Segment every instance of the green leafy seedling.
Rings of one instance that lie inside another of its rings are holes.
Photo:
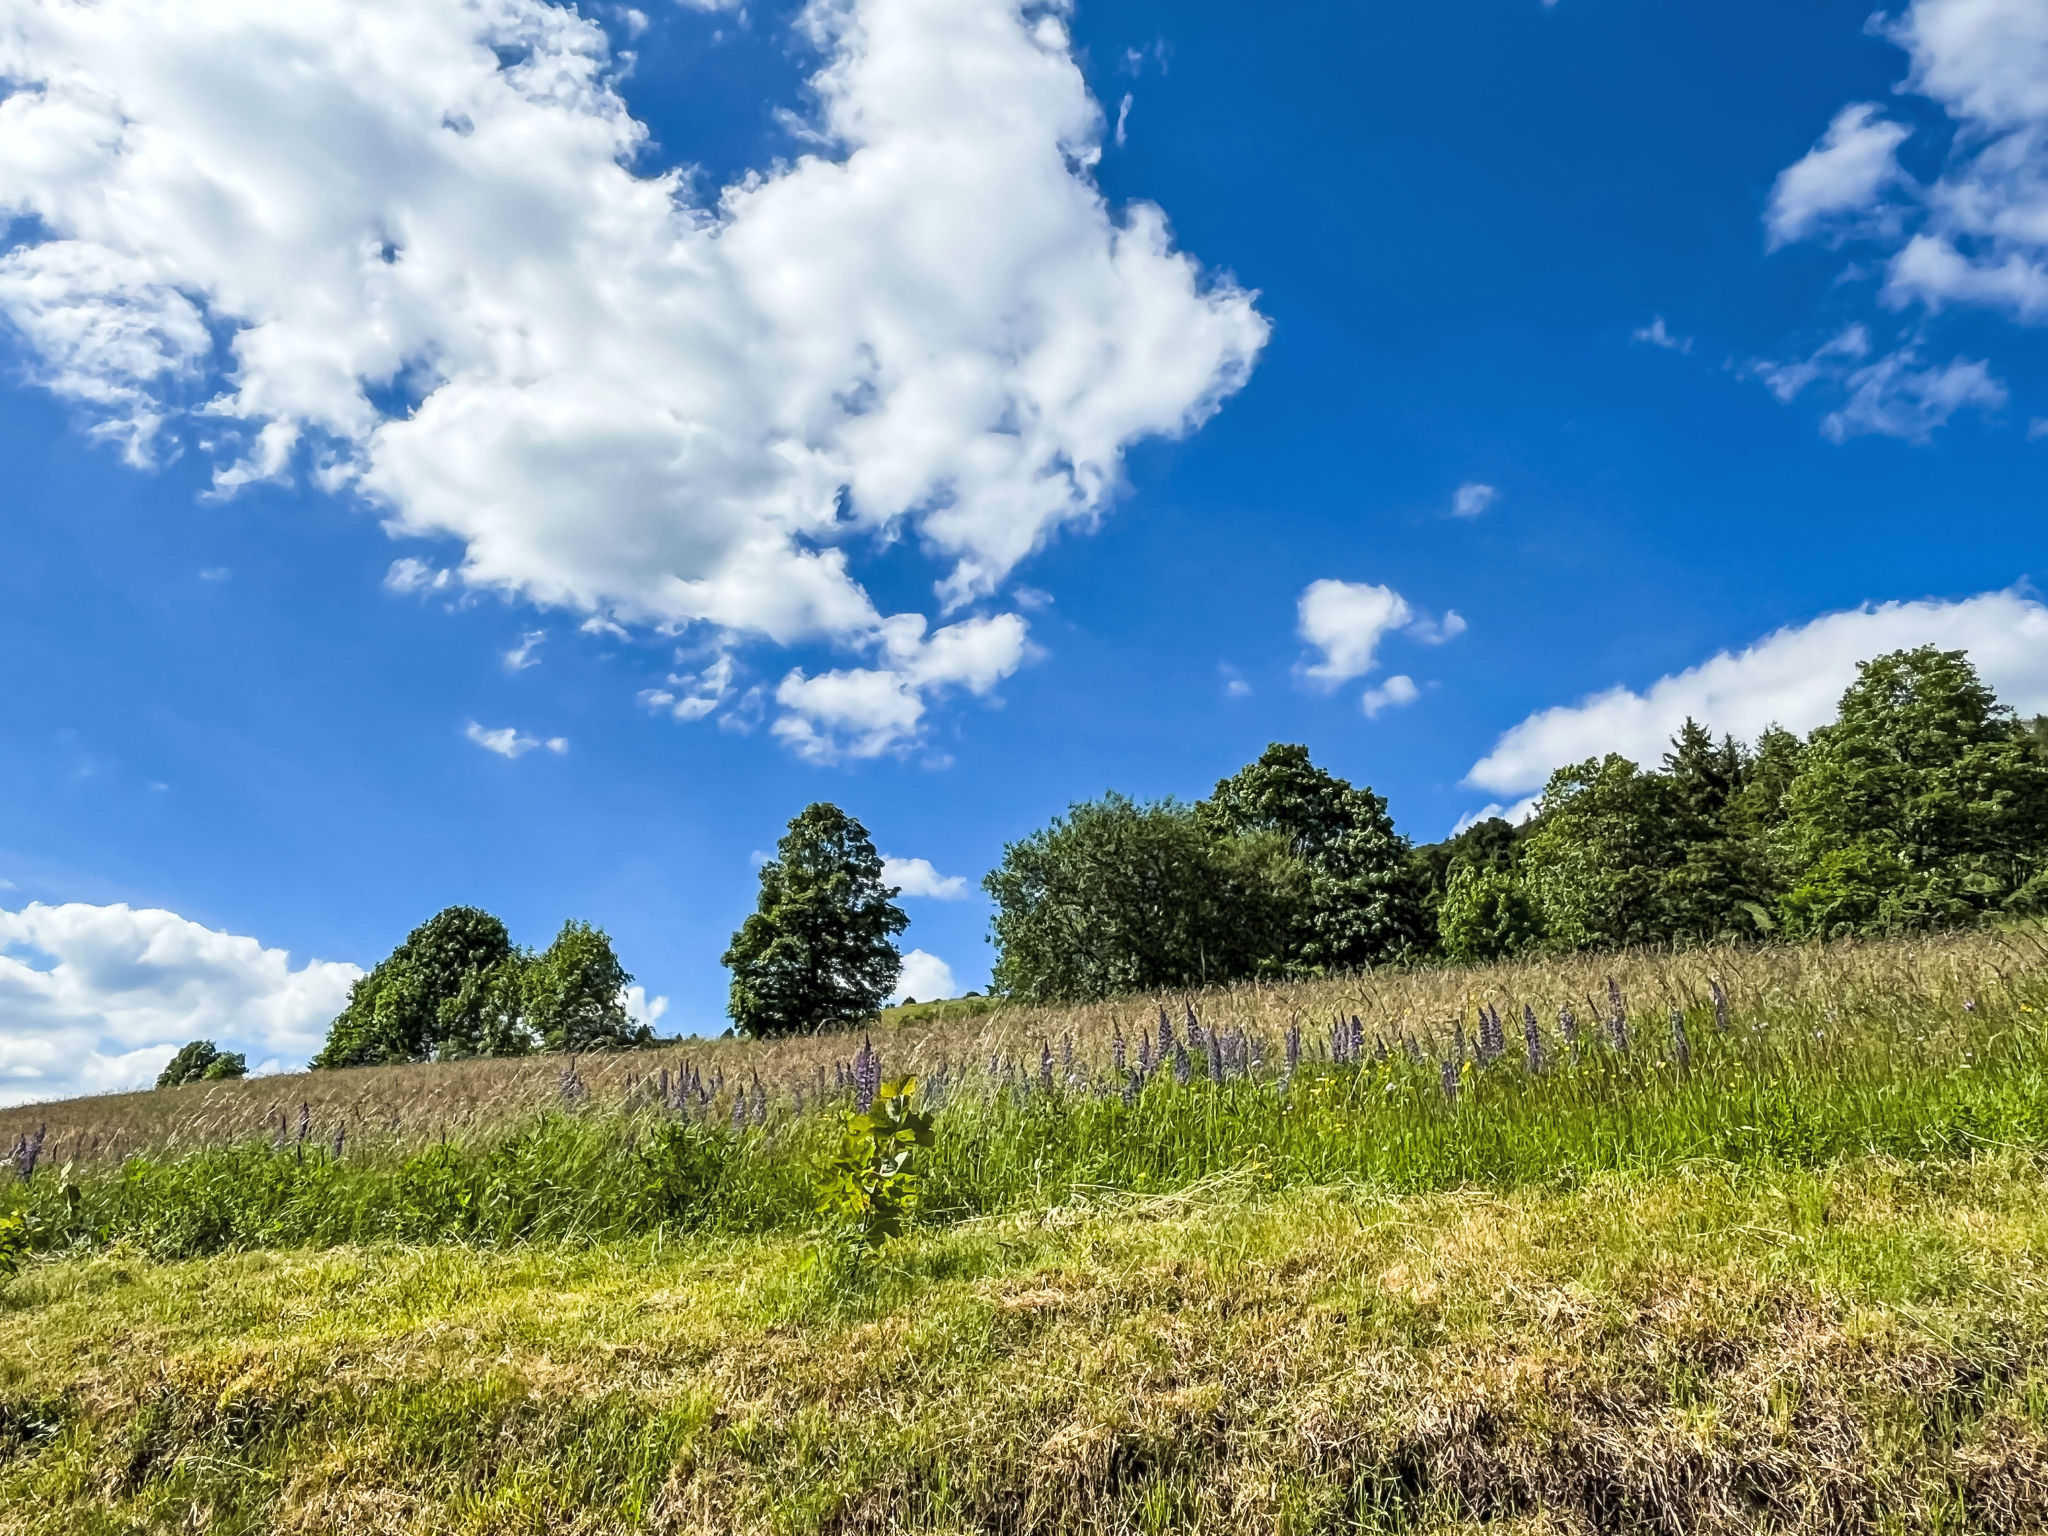
[[[879,1253],[889,1240],[901,1237],[916,1211],[921,1187],[915,1152],[936,1144],[931,1115],[914,1107],[916,1078],[907,1077],[881,1085],[867,1113],[847,1113],[841,1147],[828,1168],[818,1209],[841,1226],[847,1246],[870,1257]]]

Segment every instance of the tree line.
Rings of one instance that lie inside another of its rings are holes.
[[[1396,830],[1385,798],[1315,765],[1304,745],[1277,743],[1195,803],[1104,794],[1010,845],[982,885],[993,902],[994,992],[1018,1002],[1051,1003],[1432,960],[1482,961],[1535,952],[1891,933],[2048,911],[2048,716],[2024,722],[1994,697],[1963,652],[1923,647],[1862,663],[1832,722],[1802,737],[1774,726],[1747,744],[1688,719],[1654,768],[1611,753],[1558,769],[1521,825],[1490,817],[1440,842],[1415,847]],[[603,930],[573,920],[538,954],[515,947],[502,921],[475,907],[451,907],[420,926],[353,989],[313,1067],[644,1047],[657,1038],[625,1012],[628,975]],[[794,817],[760,874],[757,902],[724,951],[734,1032],[757,1038],[846,1028],[875,1015],[901,976],[896,938],[909,926],[867,829],[840,808],[819,802]],[[164,1074],[169,1082],[239,1074],[244,1064],[195,1041]]]
[[[1489,960],[1529,952],[1888,933],[2048,911],[2048,717],[2024,723],[1998,701],[1963,653],[1925,647],[1862,663],[1832,722],[1802,738],[1774,726],[1747,744],[1688,719],[1656,768],[1612,753],[1558,769],[1522,825],[1491,817],[1442,842],[1414,848],[1395,831],[1383,798],[1316,767],[1304,746],[1276,744],[1200,802],[1138,803],[1115,793],[1079,805],[1009,848],[983,886],[995,903],[996,989],[1022,1002],[1073,1002],[1125,991],[1200,986],[1263,976],[1314,975],[1414,959]]]

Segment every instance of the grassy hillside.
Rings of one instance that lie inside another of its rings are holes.
[[[35,1220],[38,1255],[0,1294],[0,1531],[1122,1530],[2031,1531],[2048,1522],[2048,961],[2033,929],[1861,946],[1730,951],[1371,977],[1052,1012],[915,1009],[873,1031],[887,1071],[924,1071],[938,1115],[922,1226],[871,1266],[848,1262],[813,1212],[818,1175],[836,1137],[849,1041],[718,1042],[628,1058],[369,1069],[34,1107],[0,1122],[7,1140],[47,1124],[45,1167],[0,1195]],[[1165,1061],[1137,1080],[1138,1031],[1156,1042],[1162,1003],[1174,1036]]]

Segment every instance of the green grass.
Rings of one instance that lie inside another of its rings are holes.
[[[2023,1531],[2048,1521],[2048,1213],[2038,1161],[2013,1155],[1916,1164],[1865,1158],[1815,1172],[1698,1164],[1578,1180],[1574,1187],[1400,1195],[1359,1185],[1268,1191],[1250,1174],[1170,1197],[1130,1198],[958,1226],[909,1241],[875,1273],[849,1275],[815,1243],[795,1236],[481,1248],[384,1246],[155,1264],[121,1251],[37,1266],[0,1299],[0,1526],[13,1531],[1019,1531],[1658,1530]]]
[[[1298,1072],[1280,1070],[1293,993],[1197,999],[1211,1022],[1263,1038],[1263,1071],[1159,1076],[1128,1098],[1108,1062],[1156,1003],[1065,1016],[993,1013],[884,1039],[890,1060],[948,1064],[920,1227],[870,1267],[851,1263],[814,1212],[842,1101],[816,1099],[816,1072],[844,1041],[746,1047],[708,1112],[652,1108],[620,1063],[587,1100],[530,1093],[556,1066],[521,1067],[520,1092],[443,1135],[287,1141],[206,1132],[245,1121],[245,1099],[166,1099],[143,1154],[52,1168],[0,1190],[0,1208],[30,1215],[36,1254],[0,1291],[0,1532],[1398,1532],[2038,1532],[2048,1517],[2048,966],[1997,934],[1925,945],[1747,952],[1730,1028],[1718,1028],[1695,957],[1627,958],[1633,1039],[1621,1050],[1588,1018],[1574,1053],[1546,1012],[1543,1071],[1529,1071],[1512,1016],[1505,1056],[1441,1074],[1474,996],[1579,998],[1598,973],[1489,969],[1390,979],[1365,1009],[1394,1043],[1386,1060],[1333,1063],[1312,1034]],[[733,1124],[732,1087],[759,1074],[776,1090],[764,1124]],[[358,1078],[389,1098],[446,1079],[431,1067]],[[1683,1007],[1688,1053],[1675,1051],[1666,1008]]]

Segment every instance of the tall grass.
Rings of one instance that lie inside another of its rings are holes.
[[[927,1160],[926,1218],[937,1222],[1176,1190],[1225,1174],[1276,1185],[1363,1181],[1406,1190],[1555,1181],[1698,1159],[1813,1166],[1862,1151],[1916,1159],[1998,1147],[2048,1149],[2048,966],[2033,930],[1884,945],[1712,952],[1595,963],[1370,976],[1312,987],[1266,988],[1059,1012],[1001,1011],[973,1021],[880,1029],[875,1040],[888,1072],[920,1071],[937,1112],[938,1144]],[[679,1055],[403,1069],[292,1080],[309,1096],[271,1112],[279,1084],[238,1085],[239,1107],[205,1096],[147,1152],[53,1168],[68,1134],[55,1106],[45,1168],[0,1196],[30,1212],[42,1247],[133,1242],[160,1256],[371,1240],[595,1240],[655,1231],[787,1231],[812,1223],[816,1174],[843,1108],[859,1094],[842,1040],[700,1046],[687,1066]],[[348,1079],[373,1114],[402,1080],[425,1102],[450,1083],[499,1086],[430,1139],[400,1123],[377,1136],[309,1095],[316,1083],[347,1105]],[[257,1123],[235,1137],[232,1117],[253,1107]]]

